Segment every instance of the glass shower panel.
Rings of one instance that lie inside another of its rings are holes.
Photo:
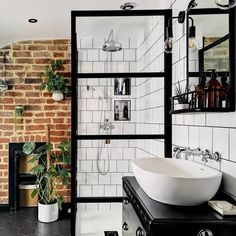
[[[78,18],[76,23],[78,58],[78,73],[101,73],[146,72],[158,72],[163,71],[162,64],[157,63],[157,67],[152,65],[163,57],[164,31],[164,17],[160,16],[130,16],[128,17],[84,17]]]
[[[77,161],[78,159],[77,180],[78,184],[77,187],[78,197],[117,197],[122,196],[122,176],[133,176],[132,165],[132,161],[137,158],[164,157],[164,140],[149,139],[145,140],[137,139],[139,140],[110,140],[109,144],[106,140],[86,140],[78,141],[78,154]],[[97,202],[95,208],[99,210],[99,205]]]
[[[161,125],[164,124],[164,78],[102,78],[96,79],[79,79],[78,98],[78,135],[98,135],[145,134],[162,134]],[[128,95],[124,92],[120,94],[118,91],[130,90]]]

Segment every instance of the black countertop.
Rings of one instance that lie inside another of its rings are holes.
[[[145,211],[151,221],[162,222],[169,222],[167,221],[174,222],[172,221],[179,222],[177,221],[186,222],[212,222],[216,222],[218,223],[223,222],[236,223],[236,217],[223,217],[207,205],[207,203],[197,206],[186,207],[182,206],[175,206],[166,204],[153,200],[147,196],[144,191],[143,191],[134,177],[124,177],[123,180],[124,189],[128,190],[128,191],[136,203],[138,205]]]

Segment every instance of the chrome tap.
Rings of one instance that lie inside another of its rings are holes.
[[[186,148],[175,147],[173,150],[174,154],[174,156],[176,159],[180,159],[180,155],[181,153],[185,153],[186,155],[185,154],[185,159],[187,160],[189,155],[198,156],[199,156],[203,155],[203,151],[199,148],[194,149]]]
[[[209,150],[207,149],[204,151],[199,148],[194,149],[186,148],[175,147],[173,150],[174,154],[173,157],[177,159],[180,159],[180,155],[181,153],[185,153],[186,154],[185,158],[186,160],[188,159],[188,155],[198,156],[202,156],[202,161],[206,162],[204,163],[208,162],[208,159],[218,161],[216,162],[220,161],[221,157],[219,152],[215,152],[214,154],[211,154]]]

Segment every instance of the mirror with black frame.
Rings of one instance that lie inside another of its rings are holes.
[[[190,109],[197,111],[235,111],[234,90],[234,67],[230,66],[235,57],[233,41],[232,39],[235,27],[234,22],[230,22],[231,19],[236,19],[231,16],[236,13],[233,11],[222,11],[224,10],[210,8],[200,9],[190,9],[186,22],[187,30],[186,35],[188,36],[187,41],[187,88],[190,96],[188,96]]]

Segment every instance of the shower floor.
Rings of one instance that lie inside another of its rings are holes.
[[[121,209],[109,210],[98,210],[100,211],[94,210],[83,210],[77,213],[77,232],[76,236],[104,236],[104,231],[117,231],[119,234],[119,236],[122,236],[122,207],[119,208]]]

